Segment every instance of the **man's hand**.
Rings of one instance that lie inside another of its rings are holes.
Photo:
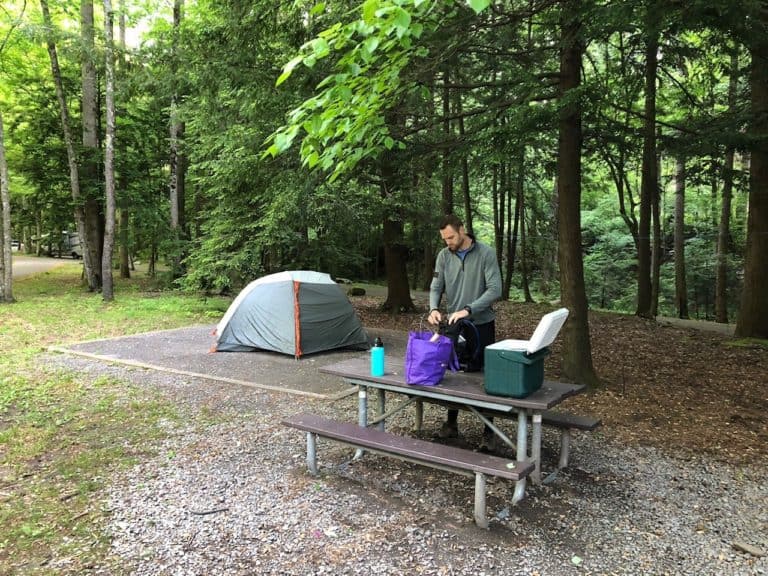
[[[435,325],[439,324],[442,319],[442,316],[439,310],[433,308],[428,316],[427,320],[429,324]]]
[[[448,319],[448,325],[453,324],[464,318],[468,317],[471,314],[466,309],[462,309],[451,314]]]

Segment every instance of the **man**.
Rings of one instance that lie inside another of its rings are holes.
[[[436,326],[444,318],[439,309],[441,298],[445,293],[448,325],[453,324],[466,317],[475,324],[479,333],[479,364],[476,369],[482,369],[485,347],[495,341],[495,314],[491,305],[501,297],[501,275],[494,249],[475,240],[472,234],[467,233],[461,220],[454,215],[446,215],[440,223],[440,236],[447,246],[438,253],[430,289],[430,311],[427,322]],[[458,410],[448,410],[447,419],[439,433],[441,438],[458,438]],[[481,450],[492,451],[495,445],[493,432],[486,425]]]

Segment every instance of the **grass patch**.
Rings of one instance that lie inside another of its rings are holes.
[[[754,338],[740,338],[742,339],[737,339],[726,342],[726,346],[730,346],[740,348],[760,348],[768,350],[768,340],[764,339]]]
[[[149,292],[147,278],[118,281],[113,302],[105,305],[100,295],[86,292],[80,282],[80,266],[64,265],[48,273],[26,278],[14,283],[15,304],[0,305],[0,422],[0,574],[78,574],[91,567],[109,565],[108,550],[109,540],[104,530],[108,516],[104,490],[114,472],[156,452],[169,428],[180,419],[175,408],[155,393],[114,380],[52,370],[38,360],[45,346],[218,321],[230,301],[179,292]],[[111,573],[122,572],[119,562]]]

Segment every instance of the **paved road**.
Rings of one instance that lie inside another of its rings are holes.
[[[22,277],[44,272],[61,265],[72,262],[71,259],[61,258],[37,257],[33,256],[21,255],[14,253],[12,255],[12,276],[14,280]]]

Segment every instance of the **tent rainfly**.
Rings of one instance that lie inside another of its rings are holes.
[[[286,271],[262,277],[248,284],[234,300],[215,329],[216,341],[214,351],[241,351],[264,350],[290,354],[298,358],[304,355],[339,348],[368,349],[369,338],[344,291],[328,274],[311,271]]]

